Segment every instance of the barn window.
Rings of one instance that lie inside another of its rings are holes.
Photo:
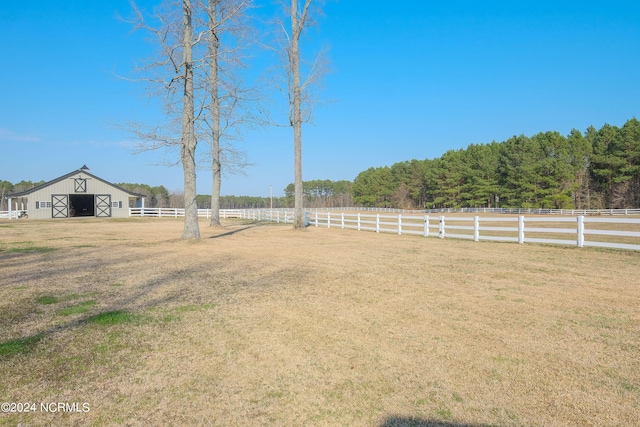
[[[111,203],[111,207],[114,208],[122,208],[122,201],[112,201]]]
[[[74,180],[74,191],[77,193],[86,193],[86,179],[81,179],[79,178]]]
[[[50,201],[36,201],[36,209],[42,209],[51,208],[52,206],[52,205]]]

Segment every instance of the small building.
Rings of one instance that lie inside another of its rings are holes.
[[[10,194],[6,196],[9,202],[9,218],[11,218],[12,201],[19,202],[16,207],[31,219],[43,219],[77,217],[129,217],[129,207],[144,207],[144,196],[126,190],[108,182],[90,173],[85,164],[79,169],[26,191]]]

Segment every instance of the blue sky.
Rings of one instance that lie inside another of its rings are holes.
[[[328,0],[318,26],[311,30],[303,47],[328,46],[332,72],[326,77],[321,96],[329,102],[316,109],[314,123],[303,128],[303,179],[353,180],[360,171],[405,160],[440,157],[447,150],[551,130],[567,135],[573,127],[583,132],[590,124],[598,128],[605,123],[620,126],[631,117],[640,117],[640,1],[452,1],[408,0],[401,2],[366,0]],[[157,120],[160,112],[145,98],[142,86],[115,77],[130,74],[136,63],[153,51],[141,33],[133,33],[129,25],[117,19],[117,15],[130,16],[129,1],[50,0],[22,2],[0,1],[0,159],[0,180],[50,180],[87,164],[93,173],[112,182],[138,182],[179,191],[182,185],[182,169],[156,166],[167,154],[152,153],[132,154],[132,136],[113,125],[130,119]],[[254,165],[246,170],[246,176],[226,176],[223,181],[222,194],[268,196],[271,184],[275,196],[283,194],[284,187],[293,180],[293,140],[291,128],[266,128],[245,133],[245,140],[239,144]],[[198,172],[198,194],[210,193],[211,179],[208,170]],[[276,13],[272,0],[255,0],[264,15]],[[140,6],[151,10],[156,1],[140,0]]]

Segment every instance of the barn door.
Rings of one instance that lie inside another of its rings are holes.
[[[64,218],[68,217],[68,195],[52,195],[52,218]]]
[[[111,217],[111,195],[96,195],[95,198],[96,207],[95,214],[96,217]]]

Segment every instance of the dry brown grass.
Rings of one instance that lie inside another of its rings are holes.
[[[121,220],[76,219],[59,221],[0,222],[0,352],[0,402],[89,402],[90,412],[73,414],[0,414],[0,425],[290,425],[605,426],[628,426],[640,423],[640,256],[638,252],[464,241],[319,228],[295,231],[286,225],[262,225],[230,221],[217,230],[201,224],[203,238],[197,242],[180,241],[181,220],[141,219]],[[115,322],[96,321],[99,314],[117,312]]]

